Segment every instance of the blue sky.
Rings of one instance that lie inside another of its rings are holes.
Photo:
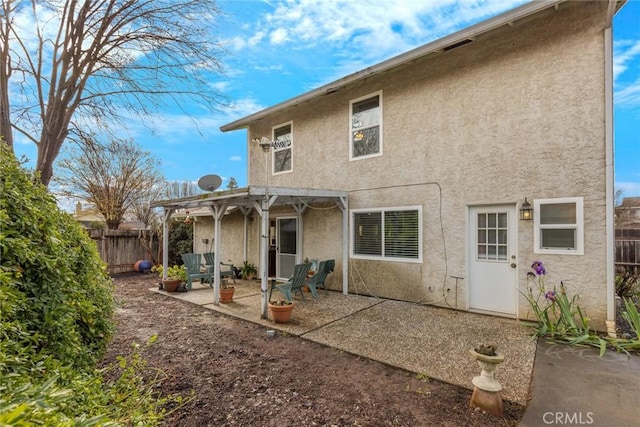
[[[370,0],[366,1],[342,0],[218,0],[222,15],[215,24],[215,34],[225,43],[226,55],[220,58],[225,71],[224,76],[212,76],[211,85],[230,99],[233,107],[217,112],[193,111],[191,118],[178,111],[159,111],[150,121],[153,131],[134,121],[122,136],[133,138],[163,162],[163,174],[168,180],[193,181],[206,174],[217,174],[223,177],[223,188],[229,177],[234,177],[242,187],[246,185],[246,131],[237,131],[224,134],[219,131],[220,126],[382,61],[523,4],[524,0],[457,0],[407,1]],[[624,189],[624,196],[640,196],[640,29],[640,0],[630,0],[614,19],[614,81],[616,164],[616,188]],[[33,145],[17,144],[16,152],[35,158]]]

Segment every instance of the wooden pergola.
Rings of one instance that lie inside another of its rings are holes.
[[[268,249],[269,209],[276,206],[291,206],[296,212],[300,231],[297,236],[298,240],[298,247],[302,247],[303,231],[303,213],[311,203],[335,203],[342,212],[342,272],[343,294],[348,294],[348,193],[344,191],[278,187],[250,186],[245,188],[213,192],[190,197],[156,202],[153,206],[163,208],[163,263],[165,278],[168,265],[168,224],[172,214],[179,209],[190,209],[208,207],[214,219],[215,251],[216,255],[221,253],[222,218],[230,207],[234,207],[240,210],[244,215],[244,245],[245,255],[247,250],[248,216],[253,209],[261,216],[260,245],[261,309],[261,317],[266,319],[268,307]],[[220,263],[214,263],[214,304],[219,305],[220,275]],[[297,263],[302,262],[298,258]],[[302,257],[298,252],[297,256]]]

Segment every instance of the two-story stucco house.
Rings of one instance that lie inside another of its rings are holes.
[[[328,281],[331,289],[525,319],[531,315],[522,293],[528,288],[527,275],[534,259],[545,263],[549,287],[562,281],[569,292],[580,296],[580,303],[598,329],[614,318],[612,70],[612,17],[624,2],[612,1],[535,1],[221,127],[223,131],[245,131],[247,138],[249,187],[164,203],[165,209],[211,207],[211,215],[196,222],[196,252],[211,251],[200,240],[215,238],[215,250],[238,263],[247,258],[261,267],[264,291],[268,277],[286,278],[303,258],[336,259],[336,271]]]

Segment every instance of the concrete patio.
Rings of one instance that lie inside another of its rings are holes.
[[[167,293],[154,288],[154,292],[201,306],[205,308],[263,325],[267,328],[288,333],[338,349],[449,383],[473,389],[471,380],[481,372],[476,362],[469,354],[468,350],[484,343],[495,344],[505,355],[505,361],[497,368],[496,377],[504,388],[502,398],[525,405],[527,401],[536,350],[536,341],[531,339],[531,330],[525,323],[514,320],[404,302],[350,294],[346,296],[340,293],[319,291],[320,297],[314,300],[309,293],[303,301],[298,294],[294,299],[296,306],[290,323],[278,324],[269,319],[262,319],[260,315],[260,282],[237,281],[233,302],[216,306],[213,302],[213,289],[196,283],[190,292]],[[274,292],[274,299],[281,297]]]

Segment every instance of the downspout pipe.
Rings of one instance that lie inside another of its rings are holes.
[[[607,25],[604,31],[604,68],[605,84],[604,88],[605,94],[605,168],[606,190],[606,290],[607,317],[606,322],[608,336],[616,337],[615,279],[615,237],[614,208],[614,160],[613,91],[613,47],[612,20],[615,12],[616,0],[610,0],[607,19]]]

